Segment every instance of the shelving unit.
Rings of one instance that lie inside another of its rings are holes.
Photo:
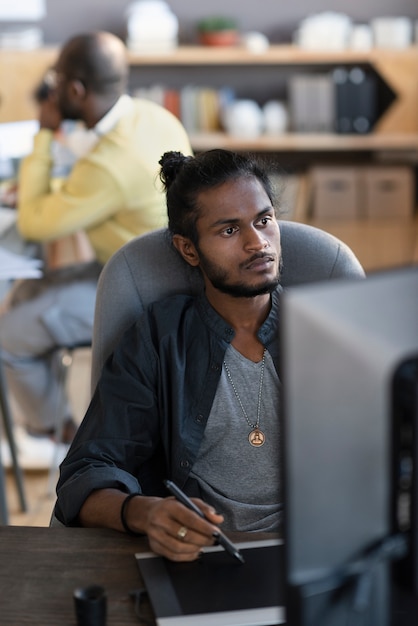
[[[248,81],[250,85],[252,71],[261,72],[268,67],[332,67],[340,65],[368,65],[373,68],[396,94],[396,100],[382,116],[376,125],[372,134],[360,137],[310,135],[306,137],[296,136],[294,142],[290,136],[261,138],[261,147],[271,151],[276,143],[277,150],[312,150],[317,143],[317,149],[347,150],[351,149],[351,141],[355,149],[369,149],[368,144],[374,149],[418,148],[418,45],[404,50],[373,49],[369,51],[306,51],[291,45],[274,45],[261,54],[252,53],[242,47],[221,47],[181,46],[172,52],[159,55],[141,55],[129,53],[129,62],[133,68],[165,68],[182,70],[177,81],[184,83],[187,68],[206,68],[226,67],[233,72],[234,68],[248,67]],[[36,106],[32,99],[32,93],[46,69],[52,65],[59,51],[55,47],[29,51],[0,50],[0,122],[32,118],[36,113]],[[393,140],[380,144],[375,135],[394,134]],[[213,144],[213,138],[202,136],[195,137],[200,147],[206,140]],[[226,138],[217,135],[216,140],[226,142]],[[236,149],[239,142],[235,139],[230,139]],[[249,142],[244,142],[245,150]]]
[[[191,142],[196,151],[219,147],[240,151],[254,151],[271,154],[303,156],[306,162],[317,160],[318,153],[324,158],[346,157],[351,154],[368,158],[383,154],[400,162],[418,165],[418,45],[402,50],[373,49],[368,51],[306,51],[291,45],[274,45],[261,54],[255,54],[241,47],[223,47],[181,46],[169,54],[140,55],[129,53],[129,63],[140,78],[144,73],[151,77],[165,71],[179,88],[187,84],[189,75],[197,75],[204,84],[210,84],[210,79],[222,73],[222,80],[229,76],[232,81],[239,72],[248,82],[249,91],[257,88],[256,79],[263,82],[263,75],[279,80],[284,72],[327,70],[339,66],[368,66],[377,73],[395,95],[395,99],[383,113],[370,134],[358,135],[311,133],[288,133],[277,135],[263,135],[251,140],[232,136],[222,132],[191,134]],[[334,221],[316,224],[336,234],[349,243],[367,268],[373,269],[416,260],[417,240],[416,217],[406,221],[393,220],[382,223],[373,220],[366,223]],[[32,95],[47,68],[54,64],[58,51],[56,47],[31,51],[0,50],[0,122],[37,118],[37,108]],[[386,262],[382,262],[381,251],[386,246],[389,251],[385,256]]]
[[[367,135],[307,134],[263,135],[251,141],[230,136],[224,133],[192,133],[191,138],[195,150],[204,150],[215,146],[241,150],[250,150],[270,152],[324,152],[402,150],[418,152],[418,46],[399,51],[393,50],[347,51],[335,52],[302,50],[294,46],[271,46],[263,54],[254,54],[240,47],[224,48],[180,47],[169,55],[129,56],[132,66],[179,69],[184,77],[188,68],[192,69],[198,67],[204,69],[226,67],[232,72],[243,67],[248,68],[249,86],[251,82],[251,73],[258,73],[269,68],[290,68],[295,71],[302,68],[330,68],[342,65],[367,65],[374,69],[396,95],[396,99],[381,117],[375,126],[373,133]]]

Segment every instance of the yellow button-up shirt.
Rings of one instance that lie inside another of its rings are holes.
[[[28,240],[43,242],[53,241],[82,230],[86,232],[98,260],[103,263],[121,246],[134,237],[167,224],[167,216],[165,198],[158,176],[160,167],[158,162],[165,151],[175,150],[188,154],[193,154],[186,132],[178,119],[161,106],[147,100],[135,99],[124,96],[124,113],[106,134],[100,134],[100,122],[96,128],[100,136],[95,146],[83,157],[76,162],[67,178],[59,189],[54,191],[51,186],[51,173],[53,162],[51,151],[54,134],[50,130],[42,129],[35,135],[33,152],[22,161],[19,176],[18,225],[21,236]]]

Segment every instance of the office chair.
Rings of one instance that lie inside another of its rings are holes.
[[[98,282],[92,345],[92,361],[91,386],[94,391],[104,363],[127,328],[136,321],[149,304],[164,297],[180,293],[196,294],[204,288],[199,268],[193,268],[186,263],[172,245],[169,231],[163,228],[147,233],[128,242],[111,257],[103,269]],[[284,287],[339,278],[365,278],[365,273],[357,258],[348,246],[335,237],[317,228],[305,224],[287,221],[280,221],[283,266],[281,282]],[[63,526],[52,513],[50,526]]]
[[[143,235],[129,242],[115,253],[105,266],[99,279],[97,293],[92,348],[92,390],[96,386],[103,364],[123,333],[141,314],[150,303],[166,296],[178,293],[197,293],[204,288],[199,269],[190,267],[172,246],[168,229],[160,229]],[[280,221],[283,266],[281,283],[284,287],[323,280],[342,278],[363,278],[365,273],[360,263],[348,246],[335,237],[315,227],[291,221]]]

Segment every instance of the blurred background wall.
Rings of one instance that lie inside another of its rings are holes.
[[[291,37],[300,20],[312,14],[329,10],[346,13],[357,23],[366,23],[375,16],[405,16],[418,21],[418,0],[335,0],[331,2],[326,0],[257,0],[253,2],[246,2],[242,0],[212,0],[207,4],[198,0],[168,0],[168,4],[180,20],[180,43],[194,43],[196,39],[195,24],[199,19],[208,15],[219,14],[237,17],[241,31],[258,30],[267,35],[272,43],[286,43],[291,41]],[[95,29],[104,29],[125,37],[125,12],[131,0],[52,0],[46,0],[47,16],[39,24],[43,31],[45,44],[59,44],[77,32]]]

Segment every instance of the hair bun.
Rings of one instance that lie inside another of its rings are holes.
[[[159,162],[161,169],[160,178],[166,189],[171,185],[184,165],[190,158],[177,151],[170,151],[164,153]]]

